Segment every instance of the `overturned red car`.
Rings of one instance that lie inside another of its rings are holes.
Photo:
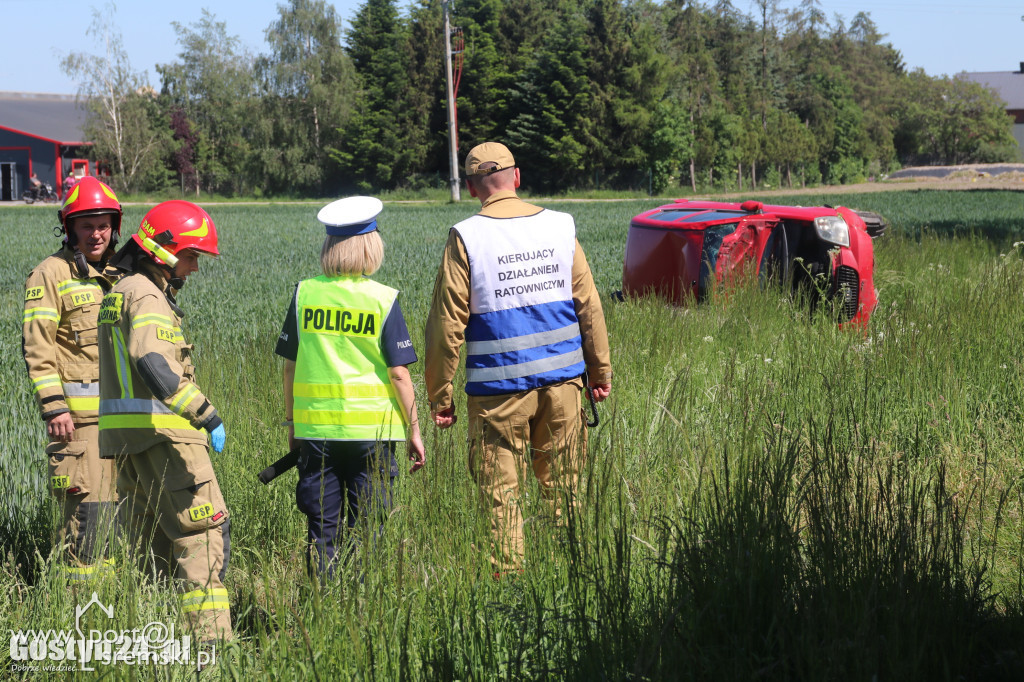
[[[836,302],[840,323],[865,324],[876,306],[877,296],[873,281],[874,256],[872,239],[883,234],[887,223],[878,214],[841,207],[810,207],[767,205],[755,200],[738,203],[696,200],[679,200],[635,216],[631,221],[625,252],[622,294],[629,296],[655,294],[680,305],[705,299],[716,285],[737,283],[751,277],[763,283],[776,281],[795,288],[805,287],[814,297]]]

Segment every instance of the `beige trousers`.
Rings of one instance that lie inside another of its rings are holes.
[[[121,521],[133,551],[137,553],[143,570],[174,579],[179,595],[184,622],[199,642],[221,639],[230,640],[232,635],[228,595],[223,583],[229,560],[230,544],[228,513],[206,447],[201,445],[162,442],[140,453],[119,458],[118,488],[121,495]]]
[[[88,580],[98,573],[111,570],[107,559],[116,531],[116,485],[113,461],[99,458],[98,428],[96,424],[76,425],[71,442],[52,441],[47,445],[49,484],[52,493],[60,502],[62,509],[62,524],[58,531],[55,545],[59,546],[64,559],[62,567],[70,580],[77,581]]]
[[[503,572],[521,569],[524,555],[523,515],[519,502],[528,467],[532,471],[557,523],[563,522],[563,503],[577,506],[576,487],[586,453],[586,428],[582,413],[580,380],[572,380],[525,392],[492,396],[469,396],[467,402],[470,470],[478,487],[481,505],[490,512],[493,547],[491,560],[497,570]]]

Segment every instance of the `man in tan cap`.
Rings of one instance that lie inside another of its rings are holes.
[[[570,215],[528,204],[517,197],[521,174],[510,151],[502,143],[488,142],[473,148],[466,159],[467,190],[481,201],[481,212],[451,228],[436,281],[426,329],[426,383],[433,421],[442,430],[456,423],[452,382],[458,366],[461,346],[466,342],[466,382],[470,468],[479,489],[481,502],[490,512],[494,546],[492,560],[499,574],[521,568],[524,549],[519,489],[529,463],[558,520],[561,516],[561,495],[574,505],[577,480],[587,451],[581,396],[586,375],[595,400],[602,401],[610,394],[612,370],[603,310],[585,255],[576,238],[574,220]]]

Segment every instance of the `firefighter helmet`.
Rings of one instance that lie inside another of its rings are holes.
[[[169,200],[161,203],[152,208],[143,219],[138,232],[133,236],[133,240],[158,263],[173,267],[177,264],[176,254],[185,249],[191,249],[215,256],[219,255],[217,232],[213,221],[204,209],[193,203],[182,200]]]
[[[61,222],[61,230],[70,246],[74,246],[74,231],[70,229],[70,221],[74,218],[108,213],[112,215],[111,249],[116,244],[120,235],[122,208],[115,194],[111,188],[93,176],[85,176],[73,186],[66,196],[58,215]]]

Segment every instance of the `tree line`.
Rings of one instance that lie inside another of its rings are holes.
[[[753,14],[742,13],[731,1],[666,0],[457,0],[452,20],[466,40],[457,100],[459,158],[478,142],[497,138],[511,147],[524,171],[524,185],[533,191],[553,192],[596,187],[646,189],[656,192],[688,187],[693,190],[858,182],[906,165],[1009,161],[1018,158],[1011,120],[995,92],[964,79],[911,70],[866,13],[827,19],[818,0],[785,9],[778,0],[756,0]],[[442,1],[419,0],[402,9],[395,0],[366,0],[345,32],[334,7],[323,0],[287,0],[266,30],[266,52],[253,54],[208,10],[193,24],[174,23],[180,50],[176,61],[158,66],[158,91],[129,63],[111,14],[95,11],[90,34],[107,47],[104,55],[69,54],[63,68],[80,82],[79,95],[87,110],[86,134],[120,190],[206,192],[260,196],[320,196],[345,192],[447,186],[448,168]]]

